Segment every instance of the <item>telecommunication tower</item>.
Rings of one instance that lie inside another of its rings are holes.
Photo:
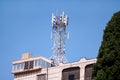
[[[65,53],[65,44],[66,38],[67,40],[69,36],[67,32],[66,31],[66,27],[68,24],[68,16],[65,15],[63,11],[62,14],[63,15],[57,16],[53,14],[52,15],[52,38],[54,42],[53,44],[52,51],[52,56],[53,64],[55,65],[59,65],[61,63],[67,63],[67,60],[64,55]]]

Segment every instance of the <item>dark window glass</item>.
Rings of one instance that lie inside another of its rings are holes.
[[[28,69],[28,62],[25,62],[25,66],[24,69]]]
[[[91,65],[87,65],[85,68],[85,80],[92,80],[93,67],[93,64],[89,64]]]
[[[73,75],[69,75],[69,80],[75,80],[75,76]]]
[[[25,69],[32,69],[33,67],[33,63],[34,65],[33,61],[27,61],[29,62],[25,62],[24,70]]]
[[[29,69],[32,69],[33,67],[33,61],[30,61],[29,64]]]
[[[80,80],[80,68],[78,67],[69,67],[71,68],[67,68],[62,71],[62,80]]]
[[[46,74],[42,74],[37,76],[37,80],[46,80]]]

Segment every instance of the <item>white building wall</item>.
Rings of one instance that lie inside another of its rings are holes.
[[[37,80],[37,75],[46,74],[46,79],[49,80],[62,80],[62,73],[63,69],[69,68],[72,67],[80,67],[80,80],[84,80],[85,68],[87,65],[96,63],[96,59],[93,59],[87,60],[84,58],[83,58],[81,59],[79,60],[81,61],[66,64],[60,64],[60,66],[47,68],[41,69],[41,71],[35,72],[34,72],[28,75],[26,74],[25,73],[22,77],[22,75],[16,78],[13,79],[16,80]]]

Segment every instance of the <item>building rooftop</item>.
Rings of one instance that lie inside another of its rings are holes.
[[[51,66],[52,61],[48,59],[41,56],[36,57],[32,57],[32,54],[28,53],[24,53],[26,54],[23,54],[21,59],[19,60],[14,61],[12,62],[13,66],[12,71],[13,74],[22,73],[28,71],[32,71],[44,68],[52,67]]]

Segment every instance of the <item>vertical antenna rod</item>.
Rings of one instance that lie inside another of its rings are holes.
[[[64,57],[65,51],[65,42],[68,37],[68,33],[66,31],[66,27],[68,24],[68,18],[64,13],[63,11],[62,14],[63,15],[57,16],[53,14],[52,15],[52,37],[54,42],[52,50],[52,58],[54,65],[59,65],[59,63],[66,63],[67,61],[68,60]]]

